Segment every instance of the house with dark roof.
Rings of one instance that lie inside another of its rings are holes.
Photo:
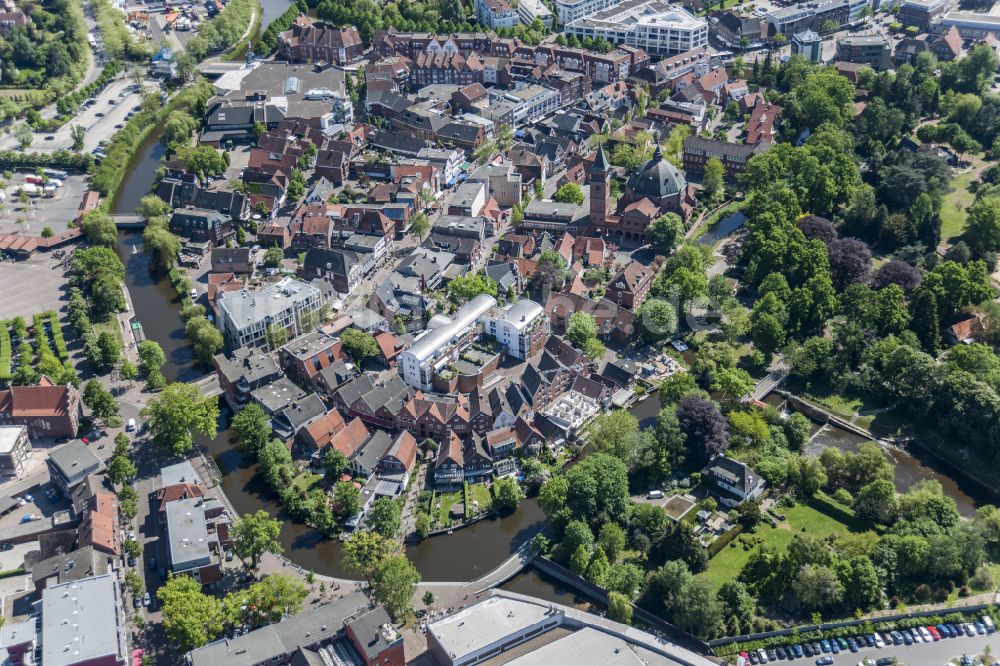
[[[606,286],[605,298],[634,312],[640,307],[645,300],[651,288],[660,266],[660,262],[656,261],[647,266],[636,261],[632,261],[621,269],[618,273]]]
[[[351,295],[360,283],[364,274],[362,258],[357,252],[345,249],[332,249],[313,247],[308,250],[304,261],[297,272],[300,276],[307,279],[325,278],[331,282],[338,293],[345,295]]]
[[[277,48],[279,58],[292,62],[307,63],[323,62],[338,65],[350,65],[360,60],[364,53],[364,45],[358,30],[353,25],[342,28],[315,25],[305,14],[300,14],[289,29],[279,35]]]
[[[211,272],[223,272],[239,274],[251,274],[255,270],[257,254],[247,247],[230,248],[212,248],[211,257]]]
[[[222,245],[235,234],[230,215],[213,210],[197,208],[185,208],[174,212],[170,219],[169,226],[172,233],[182,236],[196,242],[209,242],[214,246]]]
[[[683,157],[685,171],[692,174],[703,174],[708,161],[713,158],[718,158],[723,164],[726,179],[732,181],[744,170],[748,160],[755,155],[764,152],[770,148],[770,142],[765,141],[754,144],[745,144],[706,138],[697,136],[689,136],[684,139],[683,146]]]
[[[435,463],[434,476],[435,484],[443,486],[461,485],[465,480],[465,462],[463,442],[453,431],[448,437],[447,441],[441,443]]]
[[[65,497],[69,497],[73,488],[78,484],[84,481],[89,475],[97,473],[105,469],[103,461],[85,444],[80,440],[74,440],[56,449],[51,450],[46,460],[52,482]]]
[[[711,493],[718,498],[721,504],[731,508],[737,507],[745,501],[755,501],[760,498],[765,486],[764,480],[752,468],[740,462],[721,454],[714,457],[702,471],[702,479],[711,482],[706,485]]]

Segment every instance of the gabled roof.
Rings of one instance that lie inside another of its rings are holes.
[[[440,466],[447,463],[453,463],[464,468],[465,460],[462,441],[455,432],[450,432],[448,440],[440,446],[439,452],[436,461],[436,466]]]
[[[339,451],[347,457],[351,458],[370,436],[369,430],[364,423],[359,417],[355,417],[346,427],[331,438],[330,445]]]

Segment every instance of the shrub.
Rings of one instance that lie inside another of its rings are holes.
[[[925,601],[931,597],[932,591],[929,585],[925,584],[921,584],[915,589],[914,593],[914,597],[919,601]]]

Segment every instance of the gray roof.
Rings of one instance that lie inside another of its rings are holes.
[[[280,372],[277,364],[273,357],[256,348],[242,347],[233,351],[230,358],[221,353],[215,357],[215,363],[223,375],[230,382],[237,383],[241,380],[251,385],[272,376],[277,376]]]
[[[573,666],[586,663],[598,663],[604,666],[664,666],[678,664],[676,660],[652,652],[619,637],[590,627],[585,627],[527,653],[508,662],[508,666]]]
[[[210,562],[209,537],[205,515],[206,500],[202,498],[189,498],[166,503],[166,514],[170,562],[175,571],[183,571],[192,567],[205,565]]]
[[[392,625],[390,617],[383,606],[379,606],[349,623],[351,629],[365,650],[366,661],[370,663],[378,656],[380,652],[399,639],[399,634]]]
[[[37,585],[42,581],[57,575],[59,583],[65,583],[96,575],[103,575],[109,571],[109,556],[96,552],[93,546],[85,546],[69,553],[65,553],[31,564],[31,574],[33,582]]]
[[[271,414],[278,413],[294,401],[303,399],[308,394],[286,377],[282,377],[277,380],[255,391],[251,394],[255,402],[259,403],[267,411]]]
[[[365,329],[376,326],[385,321],[384,317],[376,312],[366,307],[359,307],[347,311],[346,314],[351,317],[354,326],[361,329]]]
[[[42,592],[42,663],[48,666],[69,666],[90,661],[96,663],[111,657],[110,661],[123,664],[128,657],[128,647],[122,620],[124,616],[118,600],[120,591],[114,574],[107,574],[54,586]]]
[[[297,432],[300,428],[308,424],[327,413],[326,406],[316,393],[311,393],[301,400],[295,401],[281,412],[282,420],[290,426],[293,432]]]
[[[686,179],[677,168],[663,157],[662,152],[658,146],[652,158],[643,166],[629,177],[626,185],[640,195],[660,198],[676,194],[684,190],[687,185]]]
[[[370,604],[363,592],[353,592],[345,597],[290,617],[278,623],[266,626],[233,639],[224,639],[196,649],[187,654],[191,666],[252,666],[295,651],[300,646],[310,646],[329,641],[337,636],[347,620],[368,610]]]
[[[173,485],[188,483],[204,483],[201,479],[190,460],[186,460],[179,463],[165,467],[160,470],[162,487]]]
[[[479,294],[456,311],[448,324],[440,326],[429,331],[417,340],[413,344],[405,353],[411,353],[421,361],[431,357],[434,353],[446,345],[451,338],[458,334],[497,304],[494,298],[485,294]]]
[[[35,619],[30,619],[20,623],[6,622],[0,629],[0,648],[16,646],[35,641],[36,637],[35,624]]]
[[[257,292],[235,291],[221,293],[216,300],[221,314],[227,315],[240,330],[253,323],[274,318],[293,304],[297,307],[311,298],[320,298],[320,293],[317,288],[305,283],[289,279],[285,279]]]
[[[374,472],[378,464],[381,459],[392,445],[392,437],[386,432],[382,430],[376,430],[367,441],[364,442],[351,461],[355,463],[362,469]]]
[[[90,474],[103,468],[103,462],[90,448],[80,440],[73,440],[67,444],[50,452],[48,459],[49,463],[55,466],[68,481],[68,485],[72,486]]]

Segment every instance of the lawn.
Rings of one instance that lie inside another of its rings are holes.
[[[450,516],[450,510],[453,505],[463,501],[463,490],[458,491],[443,493],[439,493],[434,500],[440,504],[435,509],[434,515],[437,519],[437,528],[449,527],[452,523]]]
[[[478,502],[478,507],[480,512],[488,511],[492,504],[492,495],[490,489],[486,486],[482,484],[469,484],[469,496],[470,502],[475,512],[475,502]]]
[[[944,197],[941,209],[942,226],[941,231],[942,244],[951,245],[953,240],[963,233],[966,225],[966,208],[973,203],[974,197],[969,190],[970,184],[977,178],[973,172],[960,174],[952,180],[953,191]]]
[[[759,537],[762,541],[762,546],[771,546],[783,550],[789,545],[796,534],[805,533],[821,538],[834,534],[844,534],[850,531],[849,527],[841,522],[807,505],[799,504],[789,509],[780,509],[777,513],[785,513],[786,519],[776,527],[760,526],[754,535],[743,534],[731,544],[723,549],[710,561],[708,570],[698,575],[708,580],[717,588],[724,583],[737,577],[748,560],[753,549],[744,550],[745,539],[749,537]]]
[[[305,471],[293,478],[292,485],[308,493],[322,481],[323,477],[322,475]]]
[[[117,317],[110,317],[106,322],[93,322],[93,327],[95,336],[99,336],[103,332],[107,332],[109,333],[118,340],[119,344],[122,344],[122,336]]]

